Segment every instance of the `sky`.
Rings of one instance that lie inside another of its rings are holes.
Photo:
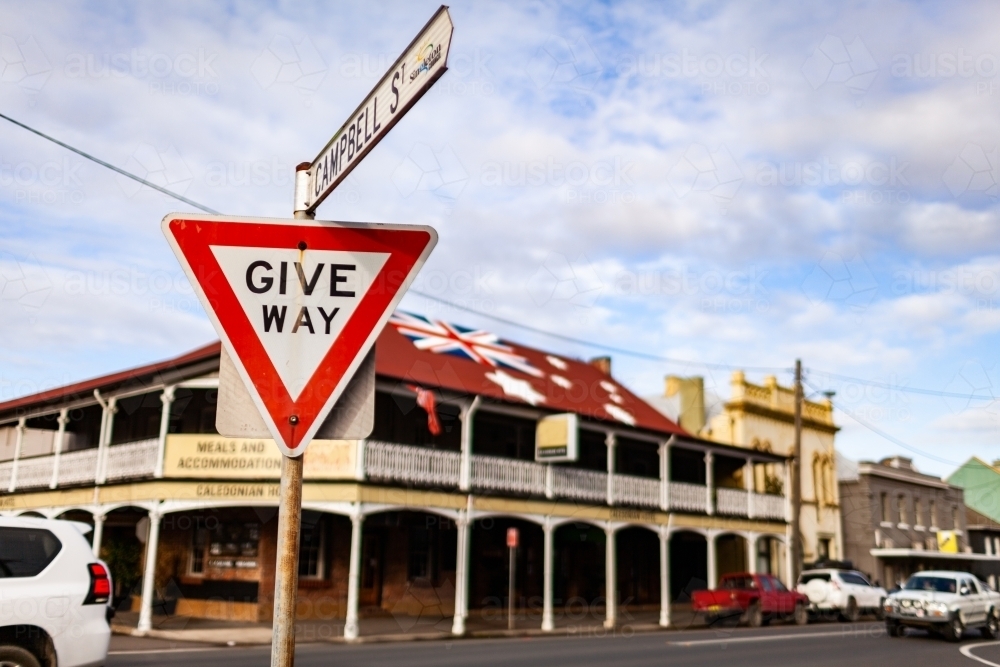
[[[838,451],[855,460],[906,454],[921,471],[944,476],[971,456],[1000,459],[1000,230],[998,224],[1000,73],[1000,7],[991,2],[877,2],[455,3],[449,70],[316,212],[319,219],[430,224],[439,231],[440,242],[402,305],[406,310],[494,332],[510,340],[585,359],[607,350],[560,340],[494,318],[647,356],[612,352],[614,376],[640,395],[661,395],[666,374],[703,375],[707,390],[725,397],[735,368],[757,383],[770,373],[788,385],[795,359],[803,362],[809,397],[835,392]],[[0,112],[227,215],[291,217],[293,166],[313,158],[438,7],[431,1],[387,3],[1,3]],[[165,214],[194,209],[0,120],[0,396],[2,400],[180,354],[216,337],[159,229]]]

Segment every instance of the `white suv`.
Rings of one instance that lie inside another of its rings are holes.
[[[900,590],[894,592],[885,600],[886,624],[887,634],[891,637],[902,637],[906,627],[917,627],[939,634],[952,641],[960,641],[969,628],[978,628],[985,639],[996,639],[1000,634],[1000,594],[992,590],[970,573],[955,571],[923,571],[912,575]]]
[[[91,528],[85,524],[58,520],[0,517],[0,665],[15,667],[94,667],[105,664],[110,637],[111,581],[106,565],[93,557],[91,548],[84,536]]]
[[[796,589],[810,599],[810,613],[818,615],[829,613],[837,614],[844,620],[855,623],[863,612],[871,612],[881,619],[883,604],[886,594],[885,589],[871,584],[861,572],[839,569],[817,569],[804,572],[800,575]]]

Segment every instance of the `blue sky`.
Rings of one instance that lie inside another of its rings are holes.
[[[858,3],[613,3],[455,3],[451,10],[456,27],[448,73],[318,210],[321,218],[433,224],[442,238],[415,289],[464,306],[551,331],[668,358],[743,367],[756,382],[771,368],[786,383],[795,358],[803,358],[812,389],[837,391],[838,448],[855,459],[907,452],[852,419],[853,414],[912,448],[918,468],[943,475],[970,456],[1000,458],[1000,369],[996,365],[1000,310],[1000,235],[997,220],[1000,85],[999,8],[989,3]],[[292,167],[312,158],[437,7],[429,1],[330,7],[324,4],[4,4],[0,43],[0,110],[221,212],[288,217]],[[177,354],[215,337],[158,229],[163,215],[186,207],[8,124],[0,127],[0,395],[3,399]],[[658,394],[665,374],[704,374],[708,388],[727,396],[730,370],[614,355],[614,375],[642,395]],[[584,358],[601,351],[559,342],[410,294],[404,308],[469,325],[485,326],[513,340]],[[917,394],[836,378],[827,373],[954,395]]]

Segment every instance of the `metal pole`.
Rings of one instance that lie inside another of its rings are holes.
[[[514,605],[515,587],[515,557],[516,547],[509,547],[509,556],[508,607],[508,630],[513,630],[515,625],[515,609]]]
[[[295,616],[298,581],[298,567],[301,525],[302,480],[303,476],[303,456],[293,457],[282,456],[282,461],[279,506],[277,556],[276,560],[271,662],[271,667],[293,667],[295,646]],[[294,219],[312,219],[313,215],[306,210],[305,202],[308,191],[308,173],[309,163],[301,163],[296,168],[294,191]]]
[[[801,570],[802,558],[802,550],[800,524],[801,504],[801,468],[802,442],[802,407],[803,397],[801,360],[796,359],[795,366],[794,405],[794,445],[790,478],[792,505],[791,536],[791,580],[788,586],[793,586]]]

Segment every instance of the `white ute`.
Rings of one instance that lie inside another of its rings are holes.
[[[85,524],[67,521],[17,517],[0,517],[0,664],[4,667],[98,667],[105,664],[110,637],[110,612],[111,581],[107,566],[93,556],[91,548],[83,534],[91,529]]]
[[[839,615],[841,619],[851,622],[856,622],[862,613],[871,612],[881,618],[883,603],[887,593],[884,588],[872,585],[861,572],[831,568],[805,571],[800,575],[796,590],[809,598],[810,603],[809,610],[811,614],[820,615],[830,613]]]
[[[889,637],[902,637],[907,626],[925,629],[935,634],[940,634],[950,641],[959,641],[969,628],[978,628],[985,638],[994,639],[1000,635],[1000,595],[981,582],[972,574],[955,571],[923,571],[910,577],[901,590],[892,592],[885,601],[886,629]]]

